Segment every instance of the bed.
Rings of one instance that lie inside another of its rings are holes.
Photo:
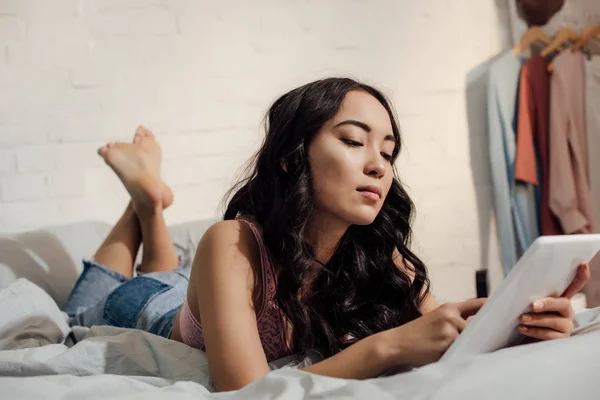
[[[306,373],[289,365],[290,359],[278,360],[270,365],[272,373],[236,392],[214,393],[210,381],[207,361],[203,352],[144,332],[113,327],[69,328],[61,309],[81,268],[79,260],[92,254],[110,227],[97,221],[77,224],[17,234],[0,234],[0,395],[1,399],[67,398],[222,399],[305,399],[309,398],[354,399],[507,399],[528,398],[563,399],[598,399],[597,378],[600,368],[600,309],[583,310],[577,313],[575,334],[567,339],[512,348],[463,360],[439,363],[396,375],[363,381],[327,378]],[[180,257],[192,258],[196,244],[211,221],[194,221],[169,228]],[[300,366],[319,360],[318,354],[311,354]]]

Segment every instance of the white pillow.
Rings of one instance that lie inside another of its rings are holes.
[[[70,331],[64,314],[43,290],[25,279],[18,279],[6,288],[0,290],[0,315],[2,319],[0,326],[0,351],[43,346],[49,344],[63,343]]]
[[[107,224],[95,221],[79,223],[0,236],[0,288],[6,287],[19,278],[25,278],[46,291],[57,303],[59,307],[63,306],[75,281],[81,272],[82,268],[81,257],[90,257],[106,235],[111,227]]]
[[[63,307],[74,284],[82,269],[82,259],[89,259],[93,255],[112,227],[107,223],[95,221],[87,221],[68,225],[11,234],[0,234],[0,289],[8,286],[19,278],[25,278],[46,291],[56,302],[59,307]],[[175,225],[168,228],[178,254],[187,264],[192,262],[197,244],[205,231],[215,221],[205,220],[198,220]],[[138,254],[138,262],[141,261],[141,250]]]

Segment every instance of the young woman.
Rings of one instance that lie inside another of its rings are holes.
[[[320,349],[327,359],[305,368],[308,372],[342,378],[371,378],[395,368],[436,362],[467,324],[466,319],[484,304],[483,298],[439,306],[430,293],[426,267],[409,248],[414,206],[395,174],[394,165],[401,146],[399,129],[388,101],[376,89],[350,79],[332,78],[309,83],[280,97],[269,110],[266,121],[266,138],[248,178],[234,187],[223,220],[210,227],[201,240],[191,269],[180,266],[165,225],[162,211],[173,203],[173,193],[160,177],[161,150],[152,133],[140,126],[132,143],[110,143],[98,151],[116,173],[132,197],[127,209],[84,270],[73,290],[66,308],[74,324],[89,326],[103,324],[142,329],[206,351],[211,376],[217,390],[236,390],[269,372],[268,362],[295,353],[302,357],[310,349]],[[590,273],[584,265],[564,297],[542,299],[535,313],[523,316],[523,333],[531,338],[548,339],[569,336],[573,328],[573,310],[568,299],[582,287]],[[143,258],[138,277],[132,278],[134,259],[143,241]]]

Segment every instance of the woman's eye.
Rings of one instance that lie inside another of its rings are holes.
[[[388,154],[382,153],[383,158],[387,161],[390,162],[391,162],[393,157],[391,157],[393,156]]]
[[[358,147],[363,145],[359,142],[353,140],[347,139],[341,139],[344,143],[352,147]]]

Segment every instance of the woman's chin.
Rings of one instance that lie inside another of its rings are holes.
[[[358,213],[354,213],[351,218],[352,224],[355,225],[361,225],[363,226],[372,224],[376,218],[378,214],[374,209],[372,210],[366,210],[362,212]]]

